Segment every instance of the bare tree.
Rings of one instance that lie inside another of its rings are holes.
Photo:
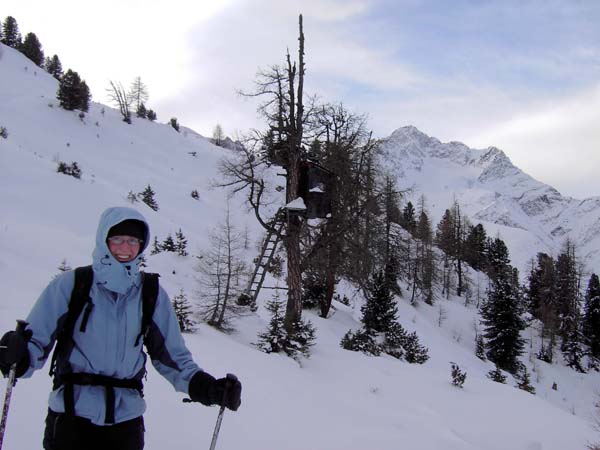
[[[246,265],[240,256],[244,243],[243,237],[236,229],[231,222],[228,205],[224,223],[220,224],[210,236],[210,249],[199,261],[197,268],[198,275],[197,279],[198,283],[197,297],[199,301],[201,318],[209,324],[219,329],[228,330],[231,317],[244,313],[244,309],[237,305],[235,301],[243,291],[246,269]]]
[[[216,124],[216,125],[213,131],[213,136],[214,144],[218,146],[220,146],[225,137],[223,130],[220,124]]]
[[[261,217],[261,200],[265,190],[264,180],[256,174],[257,170],[261,165],[279,164],[286,172],[286,204],[298,198],[299,190],[300,163],[303,152],[303,132],[308,113],[305,110],[303,98],[305,66],[304,61],[304,39],[302,15],[299,15],[299,38],[298,63],[292,61],[288,51],[285,69],[275,66],[269,71],[259,73],[256,83],[256,92],[241,94],[266,99],[259,107],[259,111],[267,121],[268,131],[264,133],[257,131],[248,139],[247,145],[252,150],[245,150],[244,159],[236,165],[225,162],[221,169],[228,180],[221,185],[233,187],[235,191],[250,188],[248,198],[259,221],[267,229],[271,228],[269,222]],[[300,321],[302,309],[301,294],[301,253],[300,238],[303,221],[299,215],[291,214],[287,217],[284,243],[287,255],[287,274],[288,296],[285,319],[286,330],[292,334],[294,325]]]
[[[130,114],[131,98],[125,90],[120,82],[109,81],[110,86],[106,89],[108,98],[114,104],[118,107],[123,118],[124,122],[131,124],[131,112]]]
[[[145,84],[141,81],[141,77],[139,76],[134,79],[131,85],[130,90],[128,95],[131,102],[136,108],[136,112],[139,111],[143,104],[147,102],[149,98],[148,90]]]

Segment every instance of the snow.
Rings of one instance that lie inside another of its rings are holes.
[[[302,210],[306,210],[306,207],[304,201],[300,196],[292,201],[285,205],[285,208],[289,210],[298,210],[298,211]]]
[[[335,450],[398,450],[576,450],[600,439],[592,424],[593,407],[600,379],[597,373],[581,375],[558,363],[547,365],[530,356],[538,347],[534,344],[521,359],[530,369],[536,396],[514,388],[515,379],[503,385],[490,381],[485,375],[494,366],[473,356],[477,313],[474,303],[465,307],[463,298],[438,299],[435,305],[409,305],[406,299],[398,299],[400,323],[410,332],[416,331],[431,356],[425,365],[410,365],[387,356],[371,357],[341,349],[339,342],[348,329],[358,329],[362,299],[352,285],[342,281],[337,292],[350,298],[350,307],[336,302],[330,318],[324,319],[307,310],[304,314],[317,328],[317,343],[310,359],[297,362],[281,355],[261,353],[253,344],[269,322],[263,306],[273,292],[262,290],[257,313],[238,320],[236,332],[227,336],[201,323],[195,333],[184,336],[199,365],[218,377],[234,372],[243,383],[243,404],[237,413],[225,412],[217,449]],[[181,228],[188,241],[189,257],[163,253],[148,257],[148,270],[162,273],[161,284],[174,296],[182,287],[190,297],[196,288],[194,262],[208,247],[208,233],[223,220],[228,201],[233,222],[258,244],[262,233],[240,196],[228,200],[226,192],[211,187],[219,159],[229,153],[184,127],[179,134],[168,125],[135,119],[132,125],[125,124],[113,108],[94,103],[85,118],[59,108],[55,99],[56,81],[12,50],[0,45],[0,125],[7,127],[9,138],[0,140],[0,331],[14,328],[16,319],[25,317],[42,289],[55,274],[63,258],[73,267],[90,263],[98,217],[107,206],[128,204],[127,193],[153,186],[160,209],[155,212],[139,202],[132,206],[144,213],[159,241]],[[219,409],[181,403],[184,396],[177,393],[150,365],[145,391],[148,408],[146,415],[146,450],[208,448]],[[5,450],[32,450],[40,448],[51,380],[43,368],[30,379],[20,381],[14,389],[4,446]],[[474,168],[468,165],[448,175],[441,164],[434,169],[424,164],[427,179],[441,187],[468,181]],[[67,162],[77,161],[84,172],[81,180],[55,173],[58,159]],[[450,360],[468,373],[463,390],[455,387],[450,382]],[[524,230],[498,225],[507,241]],[[541,244],[522,238],[528,253]],[[246,256],[249,263],[258,251],[251,243]],[[429,200],[442,206],[442,197],[431,196]],[[201,193],[197,201],[189,195],[194,188]],[[4,391],[6,380],[0,380],[0,392]],[[270,286],[283,281],[269,280]],[[480,279],[482,293],[486,282]]]

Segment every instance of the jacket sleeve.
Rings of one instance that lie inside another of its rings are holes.
[[[169,381],[178,392],[188,393],[189,382],[192,377],[200,368],[194,361],[190,351],[186,347],[178,322],[169,297],[161,286],[158,296],[152,321],[150,325],[146,339],[146,345],[153,365],[158,372]]]
[[[25,378],[30,377],[35,370],[42,368],[51,352],[56,340],[57,332],[60,328],[61,321],[65,320],[68,309],[69,302],[74,283],[74,271],[68,271],[52,280],[42,293],[34,305],[27,318],[28,328],[32,332],[32,336],[28,346],[30,357],[30,368],[24,375]]]

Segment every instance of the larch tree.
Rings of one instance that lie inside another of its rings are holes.
[[[132,106],[134,106],[136,113],[140,113],[140,109],[149,99],[149,95],[148,90],[146,86],[142,81],[140,76],[137,76],[132,83],[129,90],[128,95]]]

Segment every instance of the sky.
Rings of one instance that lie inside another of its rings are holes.
[[[600,3],[594,0],[452,0],[307,0],[300,2],[288,0],[152,1],[112,0],[84,5],[72,0],[41,2],[26,0],[3,0],[0,17],[15,16],[22,33],[35,32],[48,55],[58,54],[65,68],[76,70],[91,88],[93,100],[107,104],[106,88],[111,80],[127,86],[139,75],[151,94],[148,106],[157,112],[159,121],[168,122],[170,117],[208,137],[218,122],[232,138],[264,125],[256,112],[256,101],[240,96],[239,91],[251,91],[258,70],[284,64],[286,52],[297,56],[298,14],[304,15],[306,77],[305,90],[325,102],[342,103],[354,113],[368,115],[368,124],[375,137],[385,137],[401,126],[412,125],[444,142],[457,140],[475,148],[499,147],[523,170],[566,195],[581,198],[600,195],[600,179],[595,172],[600,162]]]

